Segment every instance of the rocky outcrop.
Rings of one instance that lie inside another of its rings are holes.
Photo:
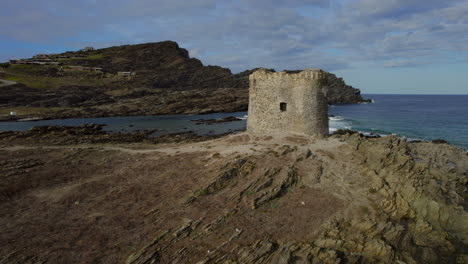
[[[323,140],[297,135],[260,136],[243,133],[191,144],[167,144],[177,142],[168,140],[165,144],[129,144],[107,145],[100,141],[69,145],[74,139],[86,138],[88,132],[100,137],[106,133],[97,125],[82,127],[41,127],[29,132],[17,132],[16,136],[0,137],[1,162],[0,209],[6,213],[0,216],[0,222],[12,228],[0,237],[0,254],[4,263],[121,263],[136,264],[159,263],[236,263],[240,264],[267,263],[399,263],[467,263],[467,189],[468,154],[462,149],[446,144],[435,144],[431,142],[409,142],[394,136],[371,138],[346,131]],[[50,146],[51,139],[67,138],[63,143]],[[28,137],[35,137],[36,148]]]
[[[117,143],[136,143],[141,142],[152,144],[166,143],[197,142],[220,137],[224,135],[199,135],[192,131],[178,133],[174,133],[155,136],[153,134],[158,130],[138,130],[134,132],[111,132],[103,129],[105,125],[99,124],[84,124],[79,126],[37,126],[25,131],[0,131],[0,142],[11,144],[15,144],[19,142],[35,145],[40,144],[58,145],[77,144]]]
[[[354,133],[345,140],[355,147],[360,157],[354,160],[359,164],[362,176],[370,181],[368,192],[369,199],[373,201],[370,207],[359,207],[360,213],[367,216],[363,219],[348,219],[331,223],[323,234],[323,238],[316,240],[315,245],[336,252],[344,252],[346,257],[351,255],[356,261],[363,259],[371,262],[392,263],[447,263],[451,261],[462,264],[467,260],[462,244],[466,245],[468,237],[461,231],[467,228],[467,216],[464,207],[467,194],[466,189],[467,180],[465,175],[468,168],[468,154],[461,149],[449,145],[439,146],[429,143],[409,143],[393,136],[376,139],[367,139]],[[361,252],[357,258],[356,252]]]
[[[353,87],[346,84],[343,78],[338,78],[334,73],[328,73],[327,77],[328,85],[326,91],[325,89],[327,99],[329,104],[351,104],[365,102],[371,102],[371,100],[362,98],[361,94],[359,89]]]
[[[164,41],[162,42],[119,46],[95,50],[84,54],[98,59],[79,58],[63,62],[70,65],[77,65],[93,67],[102,67],[106,72],[115,73],[119,71],[131,71],[136,72],[138,77],[130,82],[134,86],[141,86],[171,90],[176,89],[182,89],[186,90],[195,89],[239,88],[246,88],[243,78],[245,74],[233,75],[229,69],[216,66],[206,66],[199,60],[195,58],[190,58],[187,50],[179,47],[178,43],[171,41]]]
[[[124,70],[137,72],[142,80],[141,83],[155,88],[174,89],[202,89],[231,88],[241,88],[248,89],[249,85],[248,76],[259,68],[244,71],[233,75],[229,69],[216,66],[204,66],[201,61],[195,58],[190,58],[187,50],[179,47],[178,43],[171,41],[164,41],[164,42],[140,44],[134,45],[127,45],[96,50],[88,54],[91,56],[100,56],[100,59],[93,60],[87,59],[75,59],[65,63],[76,65],[80,65],[94,67],[102,67],[107,71],[115,73],[115,72]],[[328,77],[329,88],[327,93],[327,97],[329,104],[349,103],[357,103],[366,101],[360,96],[360,90],[346,84],[342,78],[337,78],[334,74],[330,73]],[[270,72],[275,72],[271,68]]]
[[[249,75],[257,69],[247,70],[234,75],[229,69],[216,66],[205,66],[200,60],[190,57],[187,50],[180,48],[176,42],[165,41],[163,42],[119,46],[84,52],[66,53],[82,56],[60,60],[65,65],[97,67],[103,68],[104,74],[97,72],[61,71],[54,66],[26,65],[13,65],[0,73],[2,79],[13,78],[22,84],[11,85],[3,88],[0,97],[0,107],[35,107],[43,108],[40,114],[45,118],[91,117],[107,116],[176,114],[200,114],[218,112],[246,111],[248,106]],[[328,104],[343,103],[357,103],[365,101],[360,95],[359,90],[345,84],[343,80],[331,74],[328,77],[330,85],[327,94]],[[129,71],[136,72],[136,77],[129,79],[113,76],[120,71]],[[54,107],[65,108],[58,111],[47,111]]]
[[[199,263],[398,263],[465,263],[468,258],[464,250],[468,238],[464,231],[467,227],[465,207],[468,164],[468,155],[461,149],[448,145],[439,146],[429,143],[410,143],[395,137],[368,139],[356,133],[336,137],[347,143],[341,148],[342,153],[324,150],[302,152],[298,147],[283,146],[274,152],[284,160],[291,160],[289,167],[279,167],[265,168],[251,158],[247,160],[241,159],[222,168],[220,175],[208,186],[196,192],[209,200],[223,189],[232,188],[231,197],[256,210],[267,207],[300,188],[312,188],[336,194],[342,199],[352,201],[347,211],[336,215],[321,225],[319,234],[311,241],[287,241],[270,238],[259,239],[249,245],[240,246],[237,237],[229,239],[218,248],[210,251]],[[258,175],[247,184],[242,179],[250,179],[249,174],[256,174],[257,168],[262,168],[263,174]],[[241,216],[242,208],[232,214]],[[208,232],[191,230],[198,235]],[[346,162],[343,153],[348,153]],[[162,261],[165,253],[160,252]],[[193,195],[188,201],[194,202]],[[307,206],[307,202],[301,201],[303,205]]]
[[[358,134],[334,135],[344,143],[338,152],[331,150],[302,151],[300,147],[281,146],[270,153],[293,165],[267,168],[261,165],[266,161],[255,158],[240,159],[221,168],[218,176],[188,199],[189,205],[200,199],[211,200],[227,189],[231,190],[230,199],[240,202],[240,206],[203,227],[186,229],[187,223],[177,229],[189,230],[186,237],[193,237],[192,241],[210,237],[210,232],[235,222],[234,218],[242,218],[245,213],[242,203],[264,215],[266,208],[279,207],[287,214],[285,204],[291,194],[309,188],[335,194],[346,202],[348,208],[323,223],[318,234],[311,240],[285,240],[273,235],[247,243],[239,239],[248,239],[244,229],[238,228],[217,247],[207,251],[204,257],[191,255],[188,247],[179,248],[175,238],[167,237],[151,246],[159,245],[158,251],[143,249],[147,257],[136,261],[135,256],[130,256],[127,263],[147,263],[157,251],[157,260],[163,262],[170,260],[179,263],[189,260],[200,260],[195,263],[393,263],[465,263],[468,258],[464,250],[467,243],[466,228],[467,215],[463,208],[466,198],[466,172],[468,168],[467,154],[462,150],[449,145],[438,146],[430,143],[409,143],[395,137],[368,139]],[[167,256],[162,246],[176,247],[175,254]],[[265,224],[274,225],[274,220],[268,218]],[[307,207],[307,201],[300,201],[301,205]],[[293,224],[298,225],[301,221],[298,217]],[[303,192],[301,199],[307,199]],[[306,229],[301,232],[314,232]]]

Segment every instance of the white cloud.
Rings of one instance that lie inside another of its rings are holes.
[[[280,68],[322,67],[331,70],[365,64],[386,67],[415,66],[421,64],[462,61],[468,57],[468,0],[462,0],[359,0],[355,1],[295,0],[288,1],[272,0],[230,0],[226,1],[204,0],[179,1],[171,0],[135,0],[65,1],[61,0],[35,1],[24,0],[22,5],[12,1],[4,5],[0,11],[0,39],[14,39],[27,42],[54,45],[59,42],[76,43],[94,42],[98,46],[115,44],[175,40],[182,46],[190,50],[206,64],[215,64],[233,68],[237,71],[258,66]],[[310,15],[304,16],[304,10],[310,10]]]

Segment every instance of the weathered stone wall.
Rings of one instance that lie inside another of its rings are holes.
[[[293,73],[283,72],[270,72],[265,69],[259,69],[250,75],[249,102],[247,131],[253,133],[268,133],[291,132],[301,134],[320,136],[324,136],[328,135],[328,104],[322,89],[327,83],[326,73],[319,69],[306,69],[300,72]]]

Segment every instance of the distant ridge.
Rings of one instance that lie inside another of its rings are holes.
[[[20,65],[14,64],[3,66],[4,72],[0,72],[0,79],[14,80],[21,84],[4,89],[0,97],[0,108],[23,107],[43,108],[39,114],[47,118],[136,115],[178,114],[185,113],[194,114],[220,112],[246,111],[248,100],[248,77],[255,69],[233,74],[229,69],[218,66],[205,66],[199,59],[190,58],[188,50],[181,48],[174,40],[160,42],[118,46],[100,49],[87,48],[79,51],[71,51],[60,54],[42,54],[36,57],[40,58],[38,64],[51,64],[50,60],[59,65]],[[329,74],[329,85],[327,93],[328,104],[345,103],[357,103],[365,101],[360,94],[360,90],[347,85],[333,74]],[[60,107],[60,111],[52,109]]]

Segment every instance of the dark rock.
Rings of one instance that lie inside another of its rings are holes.
[[[339,129],[335,131],[331,134],[334,135],[352,135],[357,133],[359,132],[347,129]]]
[[[360,94],[360,90],[351,86],[347,85],[344,80],[331,73],[329,73],[327,77],[328,84],[327,89],[325,89],[327,100],[329,104],[349,104],[365,102],[371,102],[371,99],[366,100],[362,98]]]
[[[190,120],[193,122],[198,125],[201,124],[210,124],[221,123],[237,121],[241,121],[242,119],[236,117],[230,116],[228,117],[226,117],[218,119],[200,119]]]
[[[434,139],[436,140],[432,140],[431,142],[437,144],[450,144],[448,142],[442,139]]]
[[[365,135],[362,135],[366,138],[378,138],[382,137],[378,134],[371,132],[369,134]]]

